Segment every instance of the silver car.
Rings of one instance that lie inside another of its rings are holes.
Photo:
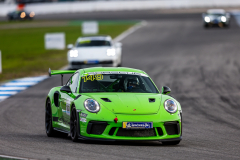
[[[205,29],[206,28],[214,26],[217,26],[222,28],[223,27],[229,27],[230,21],[230,13],[227,13],[225,10],[221,9],[209,9],[207,12],[202,14],[202,16]]]

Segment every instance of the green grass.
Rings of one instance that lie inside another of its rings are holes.
[[[67,65],[67,50],[44,50],[44,34],[48,32],[65,32],[66,38],[66,44],[75,43],[76,39],[81,35],[81,28],[79,24],[79,26],[69,25],[70,26],[58,27],[29,28],[15,29],[4,29],[0,30],[0,49],[2,52],[2,56],[3,72],[0,76],[0,81],[10,80],[11,79],[29,76],[33,76],[38,75],[47,74],[48,68],[54,69],[58,69],[66,65]],[[99,34],[104,34],[111,35],[113,38],[120,34],[124,31],[131,27],[134,23],[123,23],[109,24],[99,24]]]

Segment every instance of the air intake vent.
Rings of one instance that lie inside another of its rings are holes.
[[[107,122],[94,121],[90,121],[88,124],[87,128],[87,132],[88,134],[92,134],[101,135],[104,131],[108,124]]]
[[[117,133],[116,136],[132,137],[151,137],[156,136],[156,133],[154,128],[149,129],[133,130],[129,130],[121,128],[119,128]]]
[[[149,98],[149,101],[150,103],[155,102],[155,98]]]
[[[101,98],[103,101],[108,102],[112,102],[107,98]]]
[[[164,125],[168,135],[178,135],[180,132],[180,127],[178,122],[177,121],[175,122],[165,122]]]

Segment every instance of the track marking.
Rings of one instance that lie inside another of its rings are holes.
[[[3,158],[13,159],[20,160],[33,160],[35,159],[25,158],[17,157],[4,155],[0,155],[0,159]]]
[[[49,76],[41,76],[37,77],[29,77],[18,79],[16,79],[1,85],[0,88],[0,102],[1,102],[6,99],[13,95],[14,95],[34,85],[35,85],[40,82],[47,78]]]
[[[147,25],[147,22],[145,21],[140,21],[142,22],[138,23],[132,27],[125,31],[114,39],[113,41],[116,42],[122,41],[122,40],[134,32],[142,27]]]

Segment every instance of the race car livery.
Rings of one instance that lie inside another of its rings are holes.
[[[159,141],[165,144],[169,144],[174,145],[179,144],[182,138],[182,111],[180,103],[175,99],[168,95],[172,90],[168,87],[163,85],[161,93],[157,88],[149,76],[143,71],[135,69],[120,67],[94,67],[75,71],[71,70],[66,71],[62,70],[49,70],[49,75],[64,74],[73,74],[65,85],[55,87],[51,89],[46,99],[45,108],[45,125],[47,137],[55,136],[60,132],[68,133],[72,140],[76,141],[80,139],[85,140],[102,140],[109,141],[132,140],[142,140]]]

